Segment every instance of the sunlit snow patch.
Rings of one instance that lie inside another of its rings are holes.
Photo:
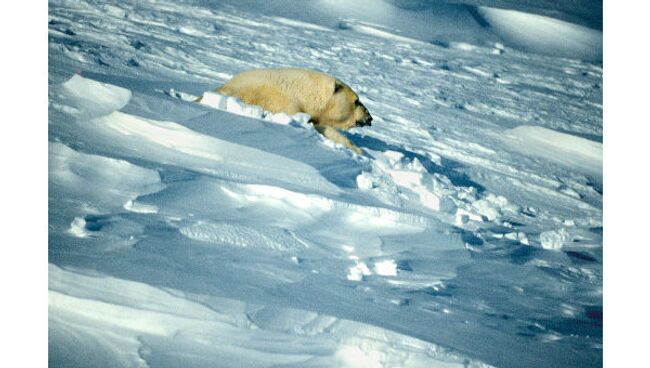
[[[50,264],[48,274],[48,323],[50,347],[49,358],[63,366],[89,366],[88,357],[92,357],[91,366],[149,367],[153,362],[164,362],[166,366],[192,367],[197,366],[223,367],[224,359],[239,366],[264,367],[274,366],[297,367],[317,366],[334,367],[412,366],[417,367],[487,367],[482,363],[456,354],[436,345],[378,327],[308,311],[277,306],[254,305],[234,299],[187,294],[179,290],[158,288],[141,282],[94,274],[91,270],[71,271]]]
[[[120,209],[126,206],[139,196],[157,191],[163,188],[158,172],[137,166],[125,161],[78,152],[60,143],[49,143],[49,181],[51,194],[72,203],[77,203],[78,212],[87,213],[87,207],[91,204],[95,212],[106,212],[112,209]],[[83,233],[72,229],[81,229],[79,220],[71,226],[71,231],[78,235]]]
[[[134,200],[129,200],[124,206],[124,208],[130,211],[138,213],[145,213],[143,214],[149,213],[149,214],[158,212],[158,207],[154,205],[145,204],[137,202],[132,201]]]
[[[363,349],[362,347],[353,345],[343,345],[337,352],[337,358],[339,358],[344,367],[356,367],[379,368],[383,366],[381,362],[382,358],[381,352],[371,349]]]
[[[207,91],[203,95],[199,103],[212,108],[229,112],[235,114],[263,120],[274,123],[284,125],[297,125],[301,126],[307,124],[311,118],[307,113],[299,113],[292,115],[284,113],[275,113],[265,110],[260,106],[247,104],[236,97],[220,94],[215,92]]]
[[[500,220],[504,212],[514,213],[518,211],[518,207],[515,205],[510,203],[507,198],[490,193],[483,198],[472,203],[472,208],[481,215],[488,219],[490,221],[495,221]]]
[[[369,276],[373,274],[364,262],[358,262],[356,265],[350,268],[347,275],[347,279],[351,281],[362,281],[364,276]]]
[[[295,235],[287,230],[274,227],[265,227],[261,226],[253,227],[241,224],[224,222],[218,223],[200,221],[196,223],[182,228],[179,231],[188,238],[205,242],[216,244],[222,244],[237,247],[266,249],[278,251],[285,251],[305,248],[306,244],[295,237]]]
[[[395,186],[394,191],[400,191],[411,192],[416,195],[416,199],[422,206],[434,211],[450,212],[454,210],[454,204],[449,198],[449,194],[453,194],[454,190],[446,178],[429,174],[426,169],[417,158],[409,159],[405,157],[403,153],[394,151],[387,151],[382,154],[374,154],[375,158],[372,162],[373,169],[371,173],[364,172],[357,176],[356,180],[359,188],[365,190],[370,190],[379,186],[383,186],[374,191],[380,195],[391,190],[385,186]]]
[[[603,37],[602,32],[579,25],[544,16],[510,10],[485,7],[479,7],[478,11],[487,21],[495,32],[510,44],[518,48],[544,54],[554,54],[559,56],[597,61],[602,59],[602,47]]]
[[[312,167],[300,162],[260,150],[199,133],[174,122],[158,121],[114,111],[111,115],[97,119],[101,126],[109,129],[107,133],[113,135],[112,144],[129,149],[137,146],[139,155],[155,162],[170,163],[210,174],[244,178],[253,177],[257,180],[273,179],[330,190],[337,190],[334,186],[328,182]]]
[[[408,43],[420,43],[421,41],[412,38],[401,36],[392,32],[383,30],[374,25],[370,25],[366,23],[352,20],[347,20],[339,23],[339,28],[347,30],[352,30],[361,33],[393,41]]]
[[[397,264],[392,259],[375,262],[372,272],[365,262],[357,261],[358,257],[354,256],[350,256],[351,259],[357,260],[355,265],[349,268],[347,276],[347,279],[351,281],[362,281],[364,278],[364,276],[368,276],[375,274],[381,276],[397,276]]]
[[[89,235],[85,228],[86,224],[86,222],[84,218],[79,217],[75,217],[71,224],[69,229],[68,232],[73,235],[77,237],[83,238],[88,236]]]
[[[328,28],[315,24],[287,18],[281,17],[272,17],[273,20],[277,22],[288,26],[302,28],[314,31],[319,31],[330,32],[333,30]]]
[[[81,112],[76,117],[77,127],[86,138],[95,140],[97,145],[128,155],[136,155],[140,159],[174,165],[213,175],[260,181],[275,180],[337,192],[337,188],[320,175],[316,169],[301,162],[243,145],[227,141],[194,131],[180,124],[170,121],[160,121],[129,114],[114,110],[127,104],[132,93],[125,89],[101,83],[76,75],[63,85],[63,94],[52,102],[59,103],[58,99],[67,104],[71,104]],[[247,105],[231,97],[226,103],[242,109],[252,109],[251,105]]]
[[[390,259],[382,261],[380,261],[375,263],[374,266],[374,270],[376,274],[383,276],[396,276],[397,274],[397,265],[394,260]]]
[[[503,140],[511,147],[516,149],[524,154],[540,157],[575,168],[583,170],[590,173],[602,175],[602,162],[603,152],[602,143],[593,141],[572,135],[555,131],[544,127],[523,125],[507,131]]]
[[[118,110],[125,106],[131,98],[132,94],[128,89],[100,82],[90,79],[82,77],[78,74],[76,74],[63,84],[64,89],[69,93],[71,98],[66,101],[71,103],[80,111],[86,112],[93,116],[98,116],[105,115],[113,111]]]
[[[564,229],[560,229],[556,230],[546,231],[540,234],[540,238],[541,246],[545,249],[554,250],[558,250],[571,241],[571,238],[568,232]]]

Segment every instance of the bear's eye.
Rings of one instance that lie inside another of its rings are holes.
[[[354,105],[356,106],[360,106],[361,104],[358,98],[354,101]]]
[[[343,89],[343,85],[341,83],[337,82],[335,82],[334,89],[334,94],[338,93],[340,91]]]

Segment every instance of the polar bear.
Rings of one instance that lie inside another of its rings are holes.
[[[328,138],[349,148],[358,153],[362,153],[361,149],[356,146],[346,137],[337,130],[371,125],[372,117],[365,106],[359,101],[359,97],[349,86],[337,79],[327,74],[311,70],[292,68],[278,68],[274,69],[255,69],[243,72],[235,76],[224,85],[214,91],[224,95],[237,97],[246,103],[260,106],[264,109],[275,113],[282,112],[289,114],[304,113],[311,115],[311,120],[318,132]]]

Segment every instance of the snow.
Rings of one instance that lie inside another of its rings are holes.
[[[361,262],[350,268],[348,272],[347,279],[351,281],[362,281],[364,276],[368,276],[372,275],[371,271],[370,270],[365,263]]]
[[[506,132],[506,139],[508,144],[525,154],[540,157],[563,164],[577,170],[587,171],[602,176],[602,170],[603,152],[602,143],[597,142],[573,135],[559,132],[544,127],[532,126],[519,126]]]
[[[282,112],[276,113],[265,111],[262,107],[255,105],[250,105],[243,103],[239,98],[223,95],[215,92],[205,91],[199,102],[203,105],[216,109],[247,117],[262,119],[266,121],[283,125],[289,125],[306,126],[312,117],[305,113],[298,113],[291,115]]]
[[[602,48],[603,38],[602,31],[550,17],[512,10],[486,7],[478,7],[478,11],[487,21],[494,30],[496,34],[500,36],[509,44],[520,49],[566,57],[580,58],[588,60],[602,61]]]
[[[73,221],[70,225],[70,227],[69,232],[73,235],[79,237],[85,237],[89,235],[85,228],[86,228],[86,222],[84,218],[76,217],[75,217]]]
[[[386,276],[396,276],[397,274],[397,266],[394,260],[390,259],[382,261],[376,262],[374,266],[375,273],[379,275]]]
[[[267,4],[252,0],[228,0],[222,2],[233,6],[244,7],[252,13],[270,16],[274,22],[311,32],[331,32],[335,30],[368,34],[401,44],[432,43],[446,47],[470,50],[479,45],[493,45],[495,53],[500,54],[509,49],[518,49],[541,54],[597,61],[602,61],[602,3],[598,4],[588,1],[571,1],[566,4],[548,1],[508,0],[467,0],[460,2],[449,3],[420,0],[397,1],[391,0],[358,0],[354,2],[343,0],[313,0],[296,7],[288,0],[276,0]]]
[[[68,206],[73,205],[83,212],[90,213],[95,212],[100,213],[119,209],[141,195],[157,191],[162,188],[159,175],[156,171],[143,168],[122,160],[118,160],[101,156],[85,154],[71,149],[63,144],[50,142],[49,147],[49,182],[53,191],[70,198]],[[116,171],[121,174],[116,176]]]
[[[560,249],[571,240],[570,236],[566,230],[562,228],[563,229],[542,232],[540,235],[541,246],[545,249],[556,250]]]
[[[458,367],[467,366],[467,361],[448,355],[442,350],[431,345],[371,326],[305,311],[249,304],[222,298],[211,298],[191,303],[184,294],[174,290],[163,290],[141,283],[113,278],[67,271],[51,265],[49,270],[50,288],[49,293],[51,340],[50,359],[71,366],[92,366],[98,363],[108,366],[148,367],[151,363],[166,366],[189,364],[227,366],[331,366],[354,367],[368,363],[378,366],[407,364],[422,367],[432,357],[439,357],[439,366]]]
[[[48,147],[49,151],[49,359],[52,366],[332,366],[435,367],[598,366],[602,358],[602,283],[602,66],[592,61],[521,51],[467,14],[467,6],[445,4],[432,19],[430,4],[365,1],[352,12],[348,2],[334,0],[310,2],[299,8],[285,0],[271,3],[227,2],[219,4],[173,1],[74,2],[58,0],[49,3]],[[344,134],[365,152],[359,155],[322,137],[309,124],[309,115],[274,114],[212,91],[230,77],[248,68],[284,66],[316,69],[335,75],[356,90],[374,118],[372,127],[356,128]],[[434,35],[426,32],[426,18],[448,26]],[[530,18],[496,13],[501,21]]]
[[[131,92],[127,89],[83,78],[80,75],[76,74],[63,84],[64,89],[68,92],[77,112],[81,109],[95,116],[101,116],[113,111],[118,110],[125,106],[131,98]]]

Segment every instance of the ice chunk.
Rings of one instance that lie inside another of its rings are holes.
[[[363,276],[368,276],[372,274],[370,270],[365,263],[361,262],[359,262],[354,266],[350,268],[347,277],[348,280],[353,281],[361,281],[363,280]]]
[[[89,235],[85,228],[86,224],[86,222],[84,218],[79,217],[75,217],[73,221],[70,225],[69,233],[77,237],[82,237],[80,238],[86,237]]]
[[[202,104],[216,109],[225,110],[226,108],[226,104],[227,96],[212,92],[205,92],[200,102]]]
[[[562,229],[557,230],[542,232],[540,235],[540,240],[541,244],[544,249],[554,250],[558,250],[560,249],[571,240],[568,232],[564,228],[560,228]]]
[[[388,260],[381,261],[375,263],[374,268],[375,273],[382,276],[396,276],[397,274],[397,265],[394,260],[390,259]]]
[[[293,120],[292,116],[282,112],[278,113],[270,113],[266,115],[265,120],[279,124],[284,125],[289,125]]]

